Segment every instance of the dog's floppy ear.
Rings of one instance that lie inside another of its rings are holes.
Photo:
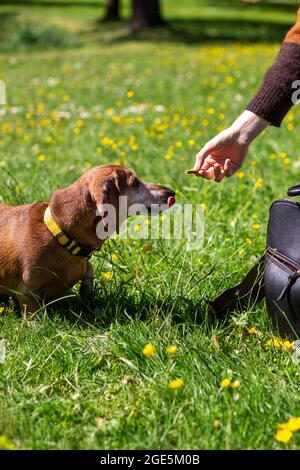
[[[120,190],[119,181],[116,175],[111,175],[109,179],[102,181],[96,178],[91,181],[89,186],[91,198],[95,202],[97,210],[97,216],[105,223],[110,223],[115,226],[117,233],[119,233],[119,198],[121,194]],[[113,210],[115,214],[115,221],[108,221],[107,218],[112,215]]]
[[[83,214],[87,213],[89,208],[92,203],[91,198],[83,177],[81,178],[66,188],[56,189],[52,195],[50,202],[50,206],[59,222],[63,223],[65,229],[77,222],[78,218],[81,218]]]

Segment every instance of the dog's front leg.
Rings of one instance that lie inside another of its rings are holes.
[[[79,292],[80,296],[85,299],[89,298],[93,290],[94,276],[93,269],[92,265],[88,262],[87,263],[87,268],[85,276],[81,282],[81,286]]]
[[[36,300],[30,290],[22,283],[22,284],[18,286],[18,290],[17,299],[19,303],[22,316],[28,319],[33,318],[34,314],[39,310],[39,304],[37,300]]]

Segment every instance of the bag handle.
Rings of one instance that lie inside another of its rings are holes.
[[[299,196],[300,194],[300,185],[296,185],[294,186],[289,188],[287,192],[288,196],[292,197]]]
[[[244,278],[241,283],[225,291],[215,299],[209,302],[209,304],[215,315],[220,318],[225,316],[236,309],[241,309],[249,307],[250,303],[253,306],[260,302],[265,296],[264,281],[263,277],[264,273],[264,262],[265,256],[262,256],[251,269]]]

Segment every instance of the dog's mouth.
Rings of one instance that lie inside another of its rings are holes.
[[[175,196],[169,196],[167,200],[167,204],[170,209],[173,205],[174,205],[176,201]]]
[[[156,204],[152,204],[151,206],[146,206],[147,211],[149,215],[155,215],[159,214],[159,213],[171,208],[175,203],[176,201],[175,195],[168,195],[163,201]]]

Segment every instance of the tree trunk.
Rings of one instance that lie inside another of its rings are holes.
[[[132,31],[136,31],[151,27],[161,26],[164,25],[164,21],[161,15],[160,8],[159,0],[132,0],[132,18],[130,24],[130,28]]]
[[[120,0],[107,0],[106,12],[103,18],[102,19],[103,22],[116,21],[118,21],[120,18]]]

